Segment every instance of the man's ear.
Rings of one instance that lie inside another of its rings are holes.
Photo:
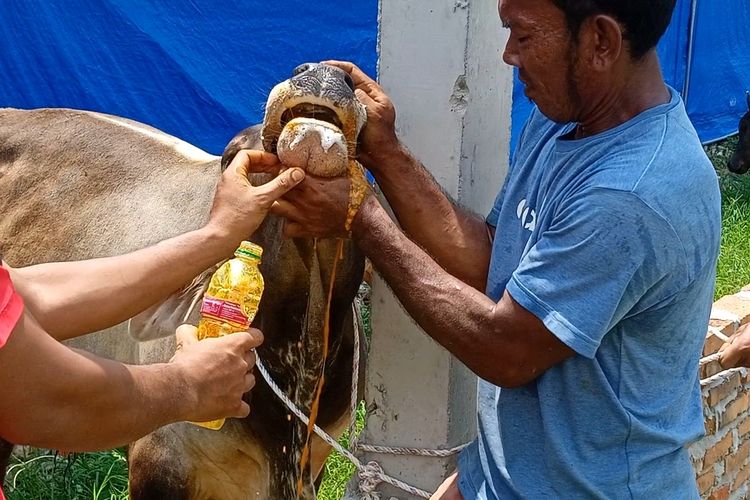
[[[601,14],[592,16],[584,22],[581,28],[582,35],[585,29],[585,35],[590,45],[591,62],[594,68],[600,70],[604,70],[612,66],[615,62],[619,60],[625,50],[623,29],[619,23],[611,16]]]

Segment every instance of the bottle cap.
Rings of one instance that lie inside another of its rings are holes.
[[[258,245],[248,241],[243,241],[238,249],[236,250],[235,255],[240,256],[244,256],[254,258],[260,260],[263,252],[263,248]]]

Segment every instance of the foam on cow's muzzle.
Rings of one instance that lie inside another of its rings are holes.
[[[277,146],[277,154],[282,163],[287,166],[301,168],[314,175],[325,177],[343,176],[347,172],[348,162],[348,153],[346,139],[339,128],[327,122],[311,118],[295,118],[285,125],[278,139]]]

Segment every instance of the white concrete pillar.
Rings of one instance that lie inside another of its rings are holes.
[[[455,200],[483,215],[490,209],[507,170],[512,90],[512,70],[502,62],[502,51],[507,35],[498,18],[497,3],[492,0],[380,0],[379,81],[396,105],[399,136]],[[372,308],[373,335],[368,362],[366,397],[369,413],[361,441],[370,444],[405,447],[448,448],[470,441],[475,435],[475,409],[476,379],[465,367],[421,331],[406,314],[383,282],[376,276],[373,287]],[[364,461],[376,460],[391,475],[422,489],[433,491],[447,473],[453,470],[454,460],[364,454]],[[382,498],[412,498],[409,494],[381,484]],[[350,486],[347,498],[356,498],[356,478]]]

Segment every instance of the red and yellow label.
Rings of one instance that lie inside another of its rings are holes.
[[[235,303],[206,296],[203,301],[201,309],[201,316],[234,324],[247,329],[250,323],[248,316],[244,314],[240,305]]]

